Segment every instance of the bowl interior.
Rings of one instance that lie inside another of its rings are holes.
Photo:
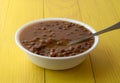
[[[32,55],[35,56],[42,58],[53,59],[62,59],[75,58],[81,56],[83,56],[89,53],[90,52],[97,46],[99,38],[97,37],[99,36],[95,36],[94,38],[94,42],[92,46],[90,47],[92,48],[90,48],[84,52],[73,56],[61,57],[54,57],[50,58],[52,57],[42,56],[41,54],[41,56],[37,54],[31,52],[24,48],[20,42],[20,38],[19,40],[20,34],[22,31],[23,30],[29,26],[35,23],[47,21],[53,21],[57,20],[66,21],[78,24],[83,26],[89,30],[93,33],[97,32],[90,26],[82,22],[70,19],[64,18],[47,18],[45,19],[44,19],[32,21],[20,27],[18,31],[16,32],[15,36],[15,40],[17,44],[21,49],[27,53]]]

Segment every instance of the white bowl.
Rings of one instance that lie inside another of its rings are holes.
[[[64,18],[46,18],[44,19],[36,20],[28,23],[19,28],[20,29],[16,32],[15,36],[15,40],[18,46],[26,53],[27,53],[28,56],[33,63],[41,67],[48,69],[57,70],[61,70],[68,69],[74,67],[78,65],[84,61],[88,53],[92,51],[97,46],[99,38],[97,37],[99,36],[95,36],[94,39],[95,39],[94,43],[91,48],[90,48],[86,51],[82,53],[72,56],[64,57],[51,57],[43,56],[36,54],[33,53],[24,48],[20,42],[20,39],[19,39],[21,31],[25,29],[25,28],[29,28],[27,26],[31,25],[38,22],[48,21],[55,20],[59,20],[66,21],[82,25],[83,26],[89,30],[93,33],[97,32],[90,26],[82,22],[70,19]]]

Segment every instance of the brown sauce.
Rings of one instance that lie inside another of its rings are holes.
[[[83,36],[93,34],[90,31],[83,26],[74,23],[63,21],[59,21],[60,20],[56,21],[48,21],[37,23],[34,24],[29,26],[25,29],[24,29],[20,35],[20,41],[24,47],[28,50],[41,56],[42,54],[42,56],[59,57],[72,56],[83,52],[87,50],[92,46],[94,42],[94,38],[90,38],[90,39],[81,43],[74,45],[68,45],[69,42],[75,40],[79,39]]]

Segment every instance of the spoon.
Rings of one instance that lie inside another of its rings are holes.
[[[94,36],[102,34],[113,30],[120,29],[120,22],[117,23],[107,28],[97,32],[90,35],[86,35],[81,38],[77,40],[75,40],[70,42],[69,45],[73,45],[79,43],[80,43]]]

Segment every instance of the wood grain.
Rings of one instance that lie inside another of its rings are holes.
[[[3,26],[4,26],[4,22],[6,18],[7,11],[9,6],[9,0],[3,1],[4,0],[0,0],[0,4],[1,2],[0,7],[0,32]]]
[[[2,12],[0,16],[2,16],[1,20],[0,21],[3,25],[1,26],[0,24],[0,83],[43,83],[44,81],[44,69],[38,67],[32,64],[27,57],[25,53],[23,53],[23,51],[19,49],[15,43],[14,37],[15,35],[16,30],[23,24],[29,21],[36,19],[42,18],[43,16],[43,1],[37,0],[36,1],[32,0],[0,0],[0,2],[4,2],[2,3],[0,3],[2,5],[1,9],[3,7],[5,8],[0,10]]]
[[[82,21],[92,26],[96,30],[98,31],[107,27],[119,21],[120,21],[120,0],[0,0],[0,83],[120,83],[120,37],[119,39],[120,34],[120,30],[110,32],[100,36],[100,40],[99,44],[96,49],[92,51],[84,62],[76,67],[68,70],[58,71],[54,71],[45,69],[38,67],[31,63],[24,52],[18,48],[16,44],[15,45],[14,37],[16,30],[22,25],[30,21],[42,18],[58,17],[69,18]]]

